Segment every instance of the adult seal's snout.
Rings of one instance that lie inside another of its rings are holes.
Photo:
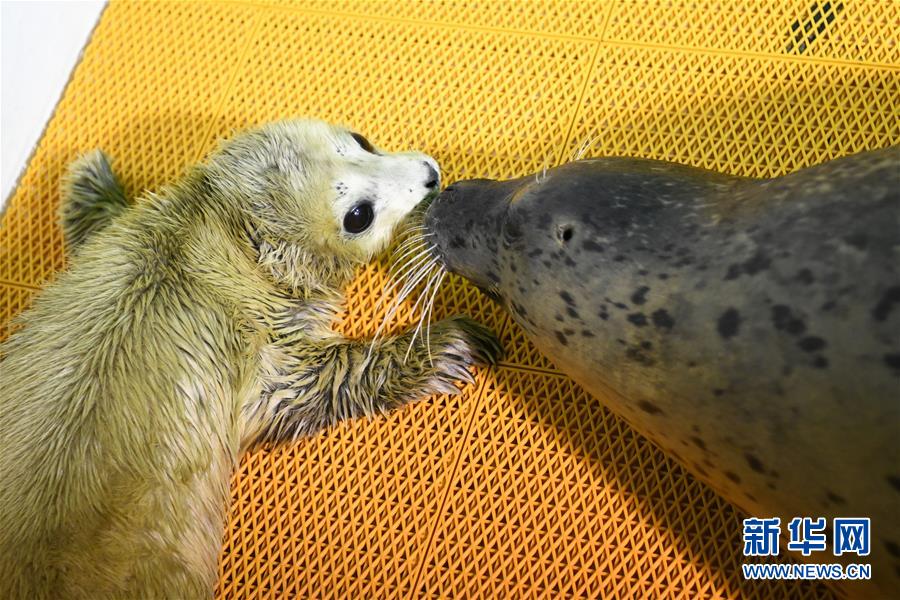
[[[872,563],[873,579],[883,595],[897,597],[900,581],[900,313],[900,149],[891,148],[848,157],[775,179],[753,180],[663,162],[623,158],[592,159],[568,164],[542,174],[505,182],[482,180],[457,183],[436,199],[427,213],[427,226],[447,267],[499,295],[511,314],[545,355],[713,488],[753,516],[780,516],[784,527],[796,516],[872,518],[871,556],[850,561]],[[853,582],[851,590],[859,593],[870,584]]]
[[[485,179],[478,179],[458,182],[448,187],[433,201],[426,213],[425,223],[448,269],[466,277],[490,295],[500,282],[498,265],[495,261],[500,228],[505,215],[509,197],[515,190],[514,182],[502,182]]]

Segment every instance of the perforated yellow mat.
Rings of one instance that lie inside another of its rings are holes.
[[[69,160],[96,146],[109,152],[131,195],[176,177],[235,128],[290,116],[308,115],[350,124],[388,149],[420,148],[441,161],[446,182],[465,177],[513,177],[567,160],[587,140],[595,140],[587,155],[623,154],[660,158],[746,175],[769,176],[859,150],[900,143],[900,3],[888,1],[556,1],[497,3],[486,0],[321,0],[301,3],[113,3],[107,8],[7,209],[0,230],[0,324],[5,325],[65,263],[61,235],[55,223],[59,178]],[[509,355],[500,367],[482,371],[461,397],[433,397],[388,416],[348,423],[282,451],[247,455],[233,481],[233,500],[221,555],[218,594],[221,598],[470,596],[475,597],[677,597],[820,598],[831,593],[818,583],[748,583],[741,578],[740,515],[537,355],[514,322],[465,284],[454,279],[439,298],[437,318],[460,311],[474,314],[502,334]],[[372,313],[385,270],[376,264],[353,284],[343,328],[352,335],[371,335],[381,317]]]

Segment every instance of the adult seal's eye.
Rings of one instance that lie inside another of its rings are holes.
[[[370,226],[374,219],[374,212],[371,203],[364,202],[353,207],[345,214],[343,224],[345,231],[352,234],[357,234],[363,232]]]
[[[373,146],[365,137],[360,134],[354,132],[350,134],[354,139],[364,151],[374,154],[376,154],[375,150]]]

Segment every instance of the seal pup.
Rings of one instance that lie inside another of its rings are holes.
[[[341,306],[341,291],[358,265],[371,259],[389,243],[399,222],[440,184],[436,162],[422,153],[383,153],[356,132],[312,120],[274,123],[234,137],[176,183],[130,206],[102,154],[93,154],[75,164],[68,180],[61,214],[66,238],[72,245],[71,267],[47,287],[18,321],[22,326],[0,350],[0,598],[194,598],[211,597],[229,497],[229,477],[242,449],[290,441],[344,419],[379,412],[437,392],[457,392],[454,382],[470,378],[469,365],[493,360],[498,348],[492,334],[466,317],[456,317],[433,324],[429,347],[409,333],[373,343],[343,338],[330,327]]]
[[[731,502],[755,516],[779,516],[784,533],[793,517],[840,517],[871,517],[871,554],[866,557],[812,553],[811,561],[872,563],[873,578],[883,593],[897,594],[900,583],[900,147],[851,156],[772,179],[747,179],[664,162],[629,158],[601,158],[572,162],[541,174],[508,181],[478,180],[455,182],[431,203],[423,222],[443,266],[470,280],[503,303],[537,347],[574,379]],[[864,583],[851,583],[852,590],[865,590]]]

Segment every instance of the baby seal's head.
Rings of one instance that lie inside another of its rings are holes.
[[[418,152],[390,153],[379,150],[361,135],[345,128],[313,120],[299,120],[272,123],[241,134],[226,142],[211,156],[206,169],[211,183],[226,200],[239,205],[248,223],[262,263],[281,281],[295,288],[324,283],[371,259],[388,245],[397,226],[414,207],[439,187],[439,172],[435,159]]]

